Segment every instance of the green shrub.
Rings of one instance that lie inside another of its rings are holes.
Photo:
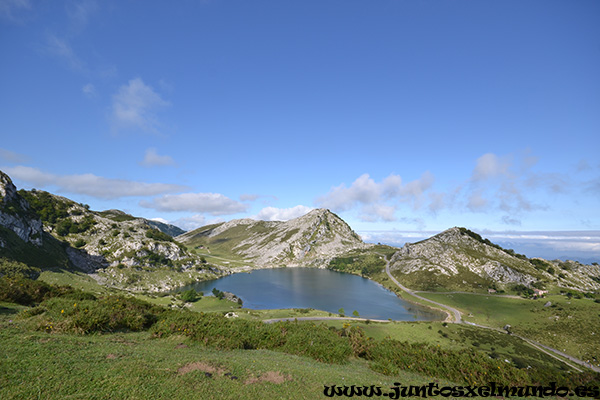
[[[68,286],[61,286],[51,285],[41,281],[20,277],[2,277],[0,280],[0,300],[25,305],[32,305],[40,303],[45,300],[53,297],[64,296],[91,296]]]
[[[194,302],[198,300],[199,298],[198,294],[194,289],[190,289],[188,290],[183,292],[180,297],[182,301],[189,302]]]
[[[165,233],[157,229],[153,228],[147,230],[145,235],[148,239],[149,238],[159,241],[163,241],[172,242],[175,240],[172,237]]]
[[[112,332],[120,330],[137,331],[148,330],[157,320],[164,309],[136,299],[117,296],[111,296],[99,299],[85,299],[81,300],[64,297],[56,297],[48,299],[41,303],[40,307],[46,310],[35,317],[38,329],[46,331],[83,333],[104,332]],[[31,313],[24,311],[20,316],[29,317]]]
[[[208,346],[220,349],[269,349],[297,355],[307,356],[323,362],[334,363],[344,363],[352,354],[352,349],[347,340],[331,331],[324,325],[299,324],[290,322],[271,324],[266,324],[260,321],[254,321],[235,319],[229,319],[219,314],[196,314],[191,312],[173,311],[164,314],[151,330],[155,335],[160,337],[176,334],[183,334]]]

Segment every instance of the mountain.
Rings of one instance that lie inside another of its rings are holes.
[[[600,289],[600,267],[585,265],[572,261],[549,261],[538,258],[530,259],[511,250],[506,250],[475,233],[464,228],[454,227],[421,242],[405,245],[392,256],[390,263],[390,271],[413,289],[426,290],[459,290],[485,288],[503,289],[509,286],[522,285],[529,287],[545,288],[551,285],[578,290],[591,291]]]
[[[600,290],[600,267],[571,261],[532,259],[501,247],[464,228],[452,228],[420,242],[407,244],[400,248],[367,244],[338,216],[326,209],[314,210],[303,216],[289,221],[261,221],[242,219],[206,226],[184,233],[174,226],[133,216],[119,210],[93,211],[86,205],[44,191],[34,190],[17,190],[8,176],[0,171],[0,275],[19,273],[34,277],[45,270],[83,270],[103,284],[134,291],[164,291],[199,280],[212,279],[240,269],[278,267],[313,266],[360,274],[375,279],[385,279],[383,272],[388,258],[391,272],[405,285],[416,290],[464,290],[549,288],[554,287],[586,291]],[[182,233],[174,238],[170,234]]]
[[[166,232],[182,233],[180,229],[171,225],[135,217],[118,210],[111,210],[99,212],[90,210],[89,206],[43,191],[33,189],[29,191],[17,190],[8,176],[0,171],[0,275],[21,269],[22,273],[35,276],[43,270],[67,269],[84,271],[106,285],[137,291],[155,291],[171,289],[201,279],[218,276],[220,272],[215,268],[203,262]]]
[[[169,224],[154,220],[150,220],[143,218],[135,217],[120,210],[113,209],[104,211],[97,213],[100,215],[107,218],[118,222],[136,220],[140,220],[144,222],[151,227],[155,228],[168,235],[174,237],[182,234],[186,232],[186,231],[174,225]]]
[[[38,214],[31,208],[29,204],[17,191],[11,179],[0,170],[0,276],[7,274],[21,274],[34,278],[38,276],[41,270],[51,267],[70,268],[71,264],[65,251],[63,244],[44,231],[42,221]]]
[[[250,219],[240,219],[202,227],[179,236],[175,238],[188,246],[206,250],[216,256],[237,260],[255,267],[302,266],[327,266],[332,258],[354,249],[364,249],[370,247],[338,216],[326,209],[316,209],[301,217],[287,221],[258,221]]]

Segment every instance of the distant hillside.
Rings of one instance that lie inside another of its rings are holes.
[[[452,228],[430,238],[414,244],[408,243],[395,253],[391,259],[391,269],[396,276],[410,288],[422,290],[437,290],[442,289],[455,290],[487,288],[503,289],[509,286],[520,285],[532,288],[536,287],[541,289],[554,286],[586,291],[600,290],[600,267],[585,265],[574,262],[550,261],[538,258],[530,259],[511,250],[506,250],[475,233],[464,228]]]
[[[171,225],[135,217],[118,210],[95,212],[87,206],[63,197],[34,189],[30,191],[17,190],[8,176],[0,171],[0,251],[1,263],[0,274],[18,271],[33,276],[45,269],[76,269],[90,273],[101,283],[130,290],[154,291],[171,289],[209,276],[214,277],[218,270],[203,262],[166,232],[182,233],[180,229]]]
[[[205,249],[216,255],[243,261],[255,267],[292,266],[326,266],[331,258],[354,249],[361,249],[370,247],[340,218],[328,210],[318,208],[301,217],[284,222],[274,221],[258,221],[250,219],[233,220],[225,223],[210,225],[186,233],[175,238],[188,246]]]

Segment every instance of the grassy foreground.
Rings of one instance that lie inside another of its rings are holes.
[[[408,372],[394,378],[371,371],[363,360],[355,360],[344,365],[333,366],[307,358],[266,350],[218,350],[207,348],[180,335],[158,340],[146,332],[136,333],[121,333],[83,336],[63,334],[25,333],[17,327],[7,327],[5,322],[0,331],[0,399],[235,399],[248,398],[281,399],[310,399],[323,398],[323,385],[374,385],[389,388],[397,378],[406,384],[422,384],[427,379]]]
[[[484,337],[478,330],[440,324],[436,334],[433,324],[359,324],[342,323],[341,327],[315,322],[283,322],[267,324],[253,318],[224,318],[225,311],[195,312],[149,303],[133,297],[111,294],[94,294],[63,286],[49,285],[40,281],[0,278],[0,336],[0,398],[160,399],[164,398],[199,399],[242,398],[324,398],[324,385],[381,386],[385,393],[397,382],[407,385],[426,385],[430,382],[455,385],[486,385],[489,381],[512,386],[558,384],[573,388],[579,385],[600,386],[600,375],[591,373],[577,373],[528,352],[526,348],[508,339],[496,353],[488,345],[502,342],[497,338]],[[421,332],[412,340],[405,340],[412,328]],[[509,350],[523,358],[511,357]],[[436,345],[437,335],[444,339]]]

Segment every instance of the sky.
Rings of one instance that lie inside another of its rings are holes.
[[[103,0],[0,0],[0,167],[19,188],[47,190],[91,206],[93,210],[120,209],[137,216],[160,219],[189,230],[213,222],[244,218],[285,221],[317,208],[330,208],[368,241],[397,244],[459,225],[524,249],[534,256],[553,254],[600,260],[600,2],[596,0],[423,1],[419,0],[291,0],[287,1],[199,0],[163,1]]]

